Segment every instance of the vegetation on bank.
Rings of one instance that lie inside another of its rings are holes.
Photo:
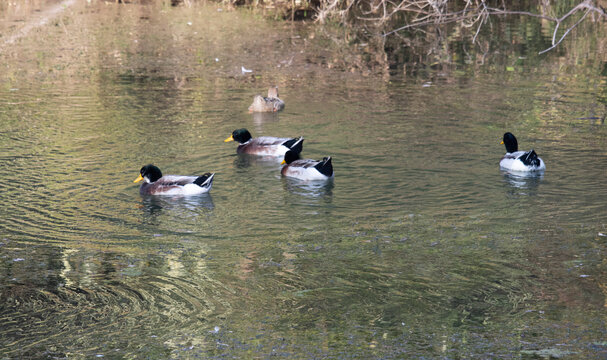
[[[530,0],[513,3],[499,0],[320,0],[222,0],[225,5],[246,6],[271,12],[288,20],[313,20],[323,25],[323,32],[335,43],[354,51],[355,55],[347,57],[342,65],[346,68],[375,72],[412,71],[435,64],[454,61],[454,57],[468,58],[467,61],[485,63],[490,54],[514,43],[528,47],[530,55],[537,55],[555,50],[566,38],[571,37],[582,24],[586,31],[604,27],[607,17],[605,0]],[[512,39],[512,23],[516,26],[534,28],[542,34],[540,38],[532,36],[528,39]],[[459,55],[453,54],[454,46],[462,51]]]
[[[165,10],[173,6],[177,13],[189,12],[191,8],[210,2],[224,9],[245,8],[270,18],[280,19],[297,24],[303,22],[315,25],[305,27],[306,34],[307,61],[331,68],[336,68],[365,75],[380,74],[387,78],[395,74],[415,75],[425,72],[448,74],[464,71],[485,71],[491,67],[511,71],[520,65],[538,68],[547,66],[543,59],[564,57],[570,66],[579,61],[594,61],[602,68],[607,60],[606,12],[607,0],[526,0],[515,2],[500,0],[232,0],[90,0],[88,4],[104,3],[109,6],[129,6],[146,5],[159,6]],[[5,44],[23,35],[28,26],[15,26],[31,15],[45,14],[45,8],[60,8],[69,1],[27,0],[20,2],[0,0],[0,29]]]

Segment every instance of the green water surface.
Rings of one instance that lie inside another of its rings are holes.
[[[507,28],[529,42],[512,52],[494,53],[487,63],[455,56],[450,66],[419,73],[416,77],[359,75],[322,65],[325,46],[307,26],[265,21],[253,13],[200,5],[172,8],[161,3],[120,5],[94,2],[79,4],[1,51],[0,57],[0,358],[118,358],[141,359],[190,358],[532,358],[537,357],[606,358],[607,147],[605,62],[596,42],[575,34],[559,50],[537,57],[547,40],[541,29]],[[305,136],[303,157],[332,156],[336,179],[325,183],[305,183],[281,178],[279,162],[235,155],[235,144],[222,142],[234,129],[246,127],[256,136]],[[146,163],[155,163],[166,174],[190,175],[216,172],[211,195],[184,197],[142,197],[133,181]],[[535,149],[548,166],[544,175],[522,178],[501,172],[497,164],[506,150],[499,143],[505,131],[514,132],[522,149]],[[254,95],[276,84],[287,107],[282,113],[250,115],[246,110]],[[254,71],[242,75],[241,66]]]

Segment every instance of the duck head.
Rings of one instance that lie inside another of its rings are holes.
[[[506,148],[507,153],[512,153],[518,151],[518,143],[516,138],[512,133],[508,132],[506,132],[503,136],[503,141],[499,144],[504,144]]]
[[[238,129],[233,131],[231,136],[228,138],[223,141],[225,142],[236,141],[242,144],[243,144],[250,140],[252,137],[249,131],[248,130],[243,128],[244,129]]]
[[[156,181],[162,177],[162,174],[159,168],[151,164],[147,164],[149,165],[144,166],[141,168],[139,177],[133,181],[136,183],[143,180],[147,183],[152,183]]]
[[[278,92],[278,88],[277,86],[273,86],[268,89],[268,98],[277,98],[279,97]]]
[[[289,164],[296,160],[300,159],[299,153],[298,153],[294,151],[290,150],[286,152],[284,156],[284,159],[281,164]]]

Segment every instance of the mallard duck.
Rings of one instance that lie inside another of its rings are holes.
[[[224,142],[236,141],[241,144],[237,147],[237,153],[242,153],[255,155],[276,156],[283,156],[287,151],[292,150],[298,153],[302,151],[304,138],[303,137],[295,138],[281,138],[265,136],[261,137],[253,138],[248,130],[243,128],[241,129],[234,130],[229,138],[225,139]]]
[[[506,132],[503,136],[503,141],[500,143],[505,145],[506,149],[506,153],[499,163],[501,168],[507,170],[519,172],[540,171],[545,170],[545,165],[542,159],[538,157],[536,153],[533,149],[529,151],[518,151],[518,143],[516,138],[511,132]]]
[[[255,95],[253,102],[248,109],[250,113],[255,112],[275,112],[283,110],[286,104],[278,97],[278,87],[274,86],[268,89],[268,96],[264,97],[260,95]]]
[[[144,195],[192,195],[206,193],[210,191],[215,173],[206,173],[201,176],[187,176],[169,175],[163,176],[159,168],[151,164],[141,167],[139,177],[133,182],[145,181],[141,184],[140,193]]]
[[[292,151],[286,151],[282,164],[286,164],[281,170],[282,175],[289,177],[297,178],[303,180],[325,180],[330,178],[334,175],[331,161],[331,157],[324,157],[322,161],[318,161],[310,159],[300,159],[299,153]]]

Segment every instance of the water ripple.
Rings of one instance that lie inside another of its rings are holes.
[[[39,288],[30,283],[17,282],[2,288],[3,303],[0,307],[0,320],[4,325],[0,333],[3,347],[14,349],[4,355],[15,356],[38,356],[60,339],[65,351],[71,351],[90,356],[91,351],[102,350],[110,344],[117,347],[129,347],[150,342],[150,338],[159,338],[158,342],[177,333],[200,331],[200,327],[212,327],[206,322],[210,314],[227,314],[231,311],[229,305],[221,299],[226,289],[214,280],[202,278],[195,282],[164,275],[134,276],[120,281],[103,281],[88,285],[71,283],[55,288],[44,287]],[[122,333],[125,327],[138,334],[138,338],[113,338],[114,334]],[[33,343],[29,337],[23,337],[23,333],[36,333],[39,340]],[[81,343],[83,337],[96,340],[89,343]],[[123,275],[134,274],[129,268],[125,268]]]

